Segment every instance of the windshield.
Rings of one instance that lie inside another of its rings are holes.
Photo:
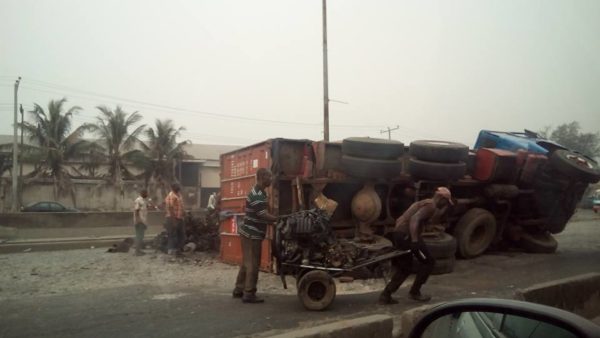
[[[391,315],[395,335],[401,335],[405,310],[468,297],[514,298],[517,290],[600,271],[600,195],[590,198],[600,179],[600,133],[600,0],[517,1],[269,0],[0,0],[0,337],[266,337],[372,315]],[[580,304],[550,304],[593,319],[600,315]],[[581,295],[568,293],[551,299],[582,300]],[[336,325],[360,335],[351,324]]]

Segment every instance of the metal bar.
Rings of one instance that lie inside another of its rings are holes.
[[[244,196],[239,196],[241,197],[235,197],[225,198],[221,198],[221,201],[238,200],[245,199],[248,197]]]
[[[251,174],[251,175],[242,176],[233,178],[226,179],[222,179],[221,182],[222,183],[234,181],[244,179],[251,178],[256,176],[255,174]]]
[[[352,271],[357,269],[371,265],[375,263],[381,262],[387,260],[398,257],[408,254],[410,254],[410,250],[400,251],[396,250],[387,254],[382,255],[371,259],[361,264],[352,267],[352,268],[348,269],[348,271]]]

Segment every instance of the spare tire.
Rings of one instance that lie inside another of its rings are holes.
[[[450,257],[454,257],[456,253],[457,243],[455,238],[451,235],[445,232],[442,232],[435,235],[436,236],[423,235],[423,240],[429,251],[432,257],[436,259],[441,259]]]
[[[420,160],[426,161],[448,163],[454,163],[467,160],[469,150],[467,146],[460,143],[443,141],[425,140],[418,140],[410,143],[409,150],[410,155]]]
[[[480,255],[487,250],[495,237],[497,229],[496,220],[493,214],[484,209],[478,208],[472,208],[465,213],[459,220],[454,229],[454,236],[456,237],[458,249],[457,252],[460,257],[465,258],[473,258]]]
[[[448,258],[438,259],[435,260],[435,264],[431,273],[431,275],[438,275],[450,273],[454,271],[454,268],[456,260],[455,256],[453,256]]]
[[[553,253],[557,250],[558,244],[555,238],[551,234],[547,232],[535,234],[523,233],[519,241],[519,246],[531,253]]]
[[[402,156],[404,152],[404,144],[401,142],[392,140],[362,137],[351,137],[343,140],[342,145],[342,153],[349,156],[375,159],[394,160]]]
[[[402,171],[402,160],[383,160],[362,158],[344,155],[342,157],[342,168],[344,172],[351,176],[362,178],[367,178],[378,179],[376,178],[388,179],[400,176]]]
[[[568,177],[584,181],[590,183],[597,183],[600,179],[600,168],[598,163],[588,157],[578,153],[566,150],[560,149],[555,151],[550,155],[549,162],[550,164],[555,170]]]
[[[451,180],[457,180],[465,176],[466,170],[466,165],[464,162],[454,163],[449,163],[429,162],[411,158],[409,161],[409,172],[414,178],[421,179],[444,181]]]
[[[327,272],[320,270],[312,270],[303,275],[298,282],[297,287],[297,294],[300,301],[307,310],[320,311],[325,309],[334,301],[336,293],[336,286],[334,280]]]

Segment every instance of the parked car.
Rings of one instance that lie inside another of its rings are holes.
[[[594,212],[597,213],[600,211],[600,189],[596,190],[592,198],[592,207]]]
[[[78,212],[80,211],[74,208],[70,208],[65,206],[60,203],[52,201],[41,201],[39,202],[35,202],[30,204],[26,206],[21,209],[22,212]]]

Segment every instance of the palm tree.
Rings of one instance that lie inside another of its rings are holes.
[[[183,127],[175,128],[172,121],[168,119],[164,120],[157,119],[155,123],[155,127],[146,129],[145,134],[147,140],[140,143],[145,156],[140,159],[145,170],[146,185],[156,194],[157,189],[161,189],[160,196],[164,196],[169,185],[176,181],[176,177],[174,167],[174,163],[181,160],[187,156],[183,147],[190,141],[177,142],[177,138],[181,136],[181,132],[186,129]]]
[[[76,206],[75,194],[71,179],[68,162],[80,158],[87,144],[82,138],[83,133],[90,127],[85,124],[72,131],[72,116],[82,109],[76,105],[64,112],[64,104],[68,101],[64,98],[60,100],[51,100],[48,105],[47,112],[35,102],[33,110],[29,112],[34,122],[25,122],[20,126],[26,133],[32,145],[24,146],[22,161],[35,164],[35,170],[31,176],[33,180],[49,176],[53,180],[55,200],[60,194],[70,193],[73,200],[73,205]]]
[[[118,105],[114,111],[105,106],[98,106],[100,114],[95,125],[91,126],[91,130],[99,137],[97,143],[105,152],[106,160],[108,167],[108,180],[123,196],[123,180],[135,177],[128,168],[127,165],[132,164],[137,155],[140,151],[134,148],[137,142],[139,142],[138,137],[145,127],[145,125],[135,126],[141,121],[142,117],[137,111],[129,114],[122,110]],[[115,197],[115,208],[117,201]]]

